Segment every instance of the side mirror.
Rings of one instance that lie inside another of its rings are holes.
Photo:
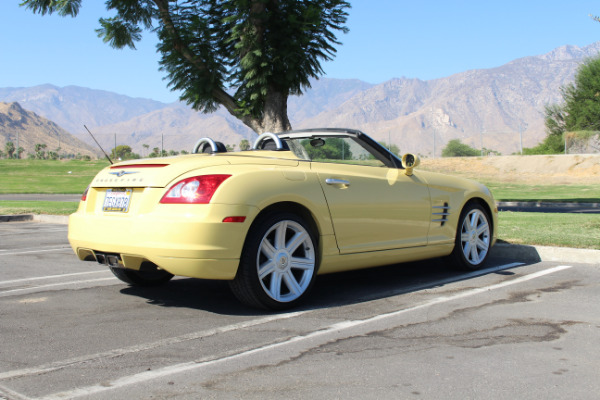
[[[419,157],[413,154],[409,153],[406,153],[402,158],[402,163],[405,169],[405,173],[408,177],[413,175],[413,169],[419,165],[420,161]]]

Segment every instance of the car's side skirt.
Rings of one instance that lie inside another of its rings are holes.
[[[390,250],[339,255],[324,255],[319,270],[319,274],[324,274],[387,265],[427,259],[450,255],[454,247],[454,243],[441,244]]]

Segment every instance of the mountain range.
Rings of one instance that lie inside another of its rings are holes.
[[[28,154],[36,154],[36,144],[46,144],[45,152],[52,151],[60,155],[84,156],[85,155],[92,157],[96,156],[97,149],[94,148],[75,137],[63,129],[55,123],[32,112],[23,109],[17,102],[9,103],[0,102],[0,150],[4,151],[7,142],[12,142],[15,149],[22,148],[24,152],[20,157],[25,159]]]
[[[439,79],[425,81],[412,78],[397,78],[376,85],[357,80],[346,80],[323,78],[311,81],[311,88],[300,97],[289,97],[288,114],[294,128],[341,127],[360,129],[379,140],[396,144],[402,152],[411,152],[426,156],[438,155],[449,140],[458,139],[476,148],[481,147],[507,154],[519,152],[521,147],[532,147],[544,139],[544,105],[561,102],[560,87],[573,80],[579,65],[587,58],[597,56],[600,51],[600,41],[585,47],[563,46],[543,55],[520,58],[496,68],[472,70]],[[126,144],[142,155],[148,151],[144,145],[172,150],[190,150],[198,138],[207,136],[230,145],[237,145],[243,139],[254,140],[256,134],[222,109],[212,114],[198,113],[182,103],[167,104],[148,99],[134,98],[109,92],[73,86],[61,87],[44,85],[28,88],[0,88],[0,102],[18,102],[22,108],[52,121],[86,143],[93,143],[83,126],[87,125],[107,152],[115,145]]]

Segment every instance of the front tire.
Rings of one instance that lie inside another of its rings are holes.
[[[460,269],[472,271],[479,269],[483,266],[488,256],[491,243],[491,232],[490,219],[489,215],[482,206],[476,203],[469,203],[463,210],[460,216],[455,239],[455,246],[450,258],[454,265]]]
[[[240,261],[238,272],[234,280],[230,282],[230,286],[235,296],[245,304],[255,307],[277,310],[281,310],[294,307],[305,299],[314,282],[318,266],[318,254],[316,246],[317,241],[308,224],[300,217],[295,214],[284,212],[277,212],[261,218],[249,232]]]

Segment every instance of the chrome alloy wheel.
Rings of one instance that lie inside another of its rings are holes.
[[[259,281],[265,293],[274,300],[280,302],[290,302],[296,300],[306,291],[310,284],[316,267],[315,249],[311,236],[304,227],[295,221],[283,220],[274,224],[263,237],[259,245],[256,263]]]
[[[472,208],[465,216],[462,223],[460,238],[462,252],[468,263],[474,266],[479,264],[484,261],[488,252],[490,245],[490,226],[486,214],[481,210],[477,208]]]

